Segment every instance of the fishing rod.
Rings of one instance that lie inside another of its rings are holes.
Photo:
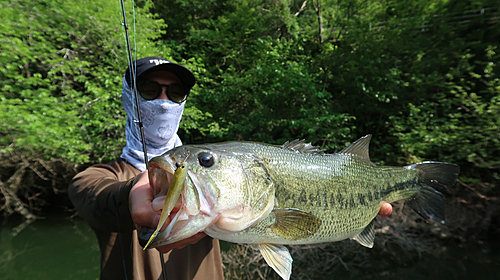
[[[143,151],[144,155],[144,161],[146,167],[148,165],[148,161],[147,152],[144,134],[144,129],[141,116],[140,107],[138,96],[138,93],[136,85],[136,77],[135,64],[133,59],[132,54],[129,37],[128,28],[125,11],[124,0],[120,0],[123,17],[123,21],[122,25],[123,25],[125,32],[126,42],[128,57],[130,72],[132,76],[132,90],[134,94],[137,111],[137,122],[139,126]],[[163,254],[159,251],[162,270],[163,280],[167,280],[165,265],[164,258]]]
[[[123,24],[126,35],[126,42],[129,64],[130,72],[132,76],[132,89],[135,97],[135,101],[137,110],[137,115],[138,123],[140,131],[144,156],[144,160],[146,167],[148,163],[147,156],[147,151],[145,141],[144,133],[144,129],[141,116],[139,100],[138,99],[138,94],[136,84],[136,77],[135,64],[133,60],[130,43],[128,29],[124,4],[124,0],[120,0],[121,4],[122,11],[123,17]]]

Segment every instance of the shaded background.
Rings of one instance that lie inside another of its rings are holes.
[[[183,64],[193,70],[198,80],[187,103],[179,134],[186,144],[238,140],[246,140],[282,144],[287,140],[304,139],[330,152],[338,151],[367,133],[374,135],[370,150],[371,160],[380,165],[405,165],[427,160],[452,162],[461,166],[460,178],[447,197],[447,225],[425,222],[399,202],[391,218],[377,221],[377,237],[374,250],[367,251],[346,241],[294,251],[294,279],[316,279],[337,273],[356,278],[366,272],[397,277],[392,268],[413,269],[410,275],[441,275],[439,268],[455,263],[474,272],[477,266],[491,267],[499,261],[489,248],[496,248],[499,235],[500,123],[499,34],[500,14],[498,1],[386,1],[278,0],[272,1],[228,0],[155,0],[126,2],[132,45],[136,57],[161,56]],[[55,269],[52,261],[82,265],[65,274],[96,270],[98,254],[92,250],[93,235],[80,220],[68,220],[66,216],[74,214],[66,193],[68,182],[79,171],[94,163],[109,161],[118,156],[125,143],[124,130],[125,120],[121,102],[121,81],[127,62],[119,1],[6,0],[0,12],[0,211],[4,216],[1,245],[1,269],[18,277],[37,271],[41,273]],[[224,255],[228,279],[254,279],[275,277],[256,255],[249,259],[256,265],[248,265],[247,247],[229,246]],[[50,236],[68,236],[67,242],[80,235],[79,231],[89,238],[86,252],[66,251],[68,255],[89,255],[72,263],[70,258],[59,259],[59,254],[72,246],[54,247]],[[24,255],[28,247],[32,258],[50,262],[37,269]],[[42,218],[28,225],[15,236],[14,228],[37,217]],[[448,259],[460,256],[468,248],[475,248],[468,259]],[[81,229],[61,235],[71,223],[80,224]],[[54,256],[36,256],[37,246]],[[438,268],[426,266],[438,263]]]

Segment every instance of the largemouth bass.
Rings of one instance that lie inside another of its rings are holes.
[[[404,200],[419,214],[426,219],[433,219],[443,223],[445,218],[445,202],[441,191],[455,183],[460,169],[456,164],[434,162],[424,162],[402,167],[377,166],[369,160],[369,143],[372,135],[366,135],[336,154],[326,154],[318,148],[297,140],[279,146],[249,142],[228,142],[215,144],[179,146],[148,162],[150,186],[157,192],[167,192],[175,172],[180,163],[187,171],[182,186],[175,182],[172,192],[177,192],[164,205],[176,205],[169,214],[172,218],[168,229],[151,238],[153,247],[171,243],[187,238],[202,231],[214,238],[231,242],[251,244],[259,249],[267,263],[284,279],[288,280],[291,274],[292,258],[285,245],[331,242],[350,238],[367,247],[373,247],[374,229],[373,222],[383,203]],[[151,236],[141,236],[144,245]]]

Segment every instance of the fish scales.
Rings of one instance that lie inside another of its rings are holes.
[[[272,217],[258,225],[241,233],[254,236],[250,241],[257,243],[265,242],[287,244],[305,244],[340,240],[359,232],[364,228],[376,217],[382,201],[392,202],[404,198],[410,197],[419,190],[415,186],[418,179],[416,171],[390,167],[376,167],[365,160],[349,154],[320,155],[302,154],[270,146],[256,146],[254,150],[248,150],[264,159],[264,163],[275,185],[276,191],[275,208],[297,208],[308,212],[319,218],[322,222],[321,226],[315,234],[302,239],[294,240],[288,240],[279,235],[272,232],[268,228],[274,221]]]
[[[454,184],[458,176],[459,166],[450,163],[424,162],[401,167],[377,166],[370,161],[368,150],[371,135],[359,139],[338,153],[326,154],[318,148],[299,140],[287,142],[281,146],[249,142],[228,142],[215,144],[179,146],[149,161],[148,168],[151,186],[161,188],[154,193],[163,193],[179,192],[178,183],[171,188],[164,182],[174,174],[175,166],[181,163],[188,169],[183,192],[173,201],[169,201],[168,206],[175,202],[182,206],[174,209],[172,222],[168,225],[169,231],[150,238],[154,247],[179,241],[202,231],[215,238],[231,242],[253,244],[262,254],[267,263],[285,280],[290,279],[292,259],[285,245],[330,242],[350,238],[367,247],[372,247],[374,240],[373,222],[383,202],[391,202],[404,199],[412,209],[425,218],[445,222],[444,198],[440,191]],[[145,244],[149,237],[142,236],[141,242]]]

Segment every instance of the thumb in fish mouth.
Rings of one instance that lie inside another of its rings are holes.
[[[148,242],[155,230],[151,228],[145,227],[141,227],[139,231],[138,232],[138,240],[140,245],[144,248],[147,244]]]

